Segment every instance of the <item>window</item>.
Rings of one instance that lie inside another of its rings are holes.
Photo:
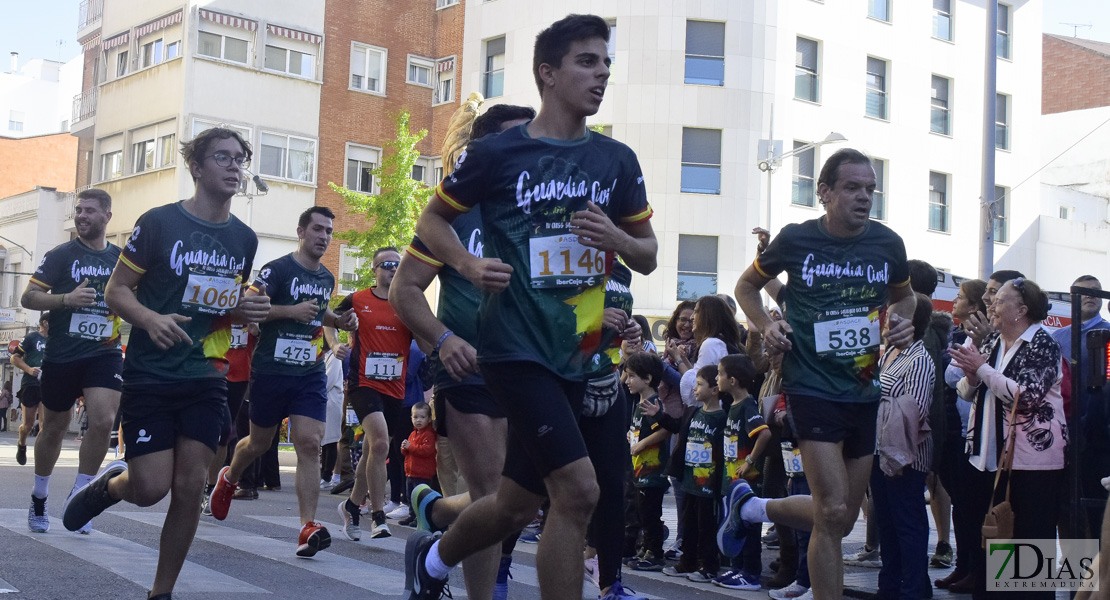
[[[953,41],[952,17],[951,0],[933,0],[932,37],[948,41]]]
[[[132,173],[140,173],[155,168],[156,152],[157,148],[155,144],[155,139],[151,139],[138,141],[132,143]]]
[[[1008,126],[1009,120],[1010,96],[998,93],[996,96],[996,123],[995,128],[996,136],[995,145],[997,149],[1001,149],[1008,150],[1010,147],[1009,130]]]
[[[10,110],[9,114],[8,131],[23,131],[25,118],[25,113],[21,111]]]
[[[174,164],[176,120],[170,120],[162,123],[133,130],[130,134],[131,151],[130,156],[131,173],[135,174]]]
[[[436,84],[434,90],[433,101],[433,105],[437,105],[454,101],[455,57],[446,59],[442,59],[436,62]]]
[[[347,144],[347,162],[345,186],[351,190],[370,194],[374,193],[374,187],[373,172],[377,165],[379,158],[378,150],[366,147]]]
[[[503,95],[505,54],[505,37],[500,37],[485,41],[485,56],[483,76],[483,92],[486,99]]]
[[[282,134],[263,132],[261,136],[261,158],[259,162],[259,174],[311,183],[315,181],[314,171],[315,165],[316,141],[311,139]]]
[[[160,154],[159,167],[174,165],[177,152],[176,143],[176,134],[163,135],[159,140],[160,150]]]
[[[607,42],[607,53],[610,60],[610,65],[615,64],[616,62],[616,47],[617,25],[615,19],[611,19],[606,21],[606,22],[609,27],[609,38]]]
[[[718,238],[713,236],[685,235],[679,234],[678,277],[676,294],[677,300],[693,300],[700,297],[717,293],[717,270]]]
[[[411,173],[411,179],[418,182],[425,182],[425,178],[427,170],[426,165],[417,163],[413,165]]]
[[[201,119],[194,119],[192,136],[194,137],[200,133],[207,130],[218,126],[233,130],[241,135],[245,141],[252,142],[252,137],[251,128],[249,128],[226,123],[218,123],[213,121]]]
[[[115,151],[102,154],[101,171],[101,180],[104,181],[121,177],[123,173],[123,155],[122,151]]]
[[[928,229],[935,231],[945,232],[949,231],[948,220],[947,184],[948,180],[947,175],[941,173],[929,172],[929,214]]]
[[[717,22],[695,21],[686,22],[685,84],[724,86],[724,50],[725,24]]]
[[[874,57],[867,57],[866,64],[866,95],[865,110],[867,116],[882,119],[888,119],[887,100],[887,78],[888,62]]]
[[[361,90],[385,95],[385,76],[387,51],[382,48],[378,48],[352,43],[350,72],[351,76],[351,89]]]
[[[682,128],[681,193],[721,194],[721,130],[711,129]]]
[[[875,19],[888,22],[890,21],[890,0],[868,0],[868,16]]]
[[[872,208],[869,216],[874,219],[885,220],[885,170],[886,164],[884,160],[876,158],[872,158],[872,164],[876,177],[876,185],[873,194]]]
[[[283,72],[307,78],[313,78],[315,69],[315,55],[273,45],[265,45],[264,68]]]
[[[996,38],[997,54],[998,58],[1011,59],[1011,37],[1010,32],[1011,28],[1010,19],[1010,7],[1004,4],[999,3],[997,6],[997,31]]]
[[[459,4],[459,0],[436,0],[436,8],[439,9]]]
[[[815,148],[811,147],[805,150],[801,150],[810,143],[795,141],[793,143],[793,151],[798,152],[794,155],[793,162],[792,195],[792,204],[802,206],[813,207],[815,203],[816,192],[815,183],[816,176],[815,171]]]
[[[1008,243],[1008,197],[1009,190],[1005,187],[995,186],[995,202],[992,211],[992,220],[993,238],[995,242],[1002,243]]]
[[[931,88],[930,131],[937,134],[950,135],[951,131],[950,120],[950,111],[949,100],[951,79],[933,74]]]
[[[122,50],[117,54],[116,69],[116,77],[122,77],[128,73],[128,50]]]
[[[163,40],[159,38],[141,45],[141,64],[142,68],[146,68],[162,62],[163,58]]]
[[[367,261],[372,259],[355,256],[356,250],[347,245],[342,245],[340,251],[340,270],[339,293],[346,295],[357,291],[357,288],[353,287],[353,283],[357,278],[357,269],[364,265]]]
[[[407,83],[430,87],[432,86],[432,76],[433,64],[431,60],[409,55],[407,69]]]
[[[176,58],[180,55],[180,41],[176,41],[171,43],[166,46],[165,56],[165,60],[170,60]]]
[[[1065,206],[1059,206],[1058,215],[1060,219],[1069,219],[1074,213],[1074,208]]]
[[[818,48],[818,42],[798,36],[796,43],[795,98],[813,102],[819,102]]]
[[[249,50],[249,45],[246,40],[224,35],[220,35],[205,31],[200,31],[198,41],[198,54],[244,64],[248,64]]]

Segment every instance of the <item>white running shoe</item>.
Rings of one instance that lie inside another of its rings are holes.
[[[796,599],[801,597],[809,591],[809,588],[801,586],[796,580],[789,585],[783,588],[770,590],[767,595],[774,600],[781,600]]]
[[[383,511],[384,513],[388,514],[398,509],[402,504],[389,500],[384,504]],[[366,504],[369,505],[369,502]]]
[[[584,570],[586,578],[596,586],[599,586],[598,561],[596,556],[584,560]]]
[[[392,511],[386,512],[387,519],[400,520],[408,519],[411,513],[409,506],[402,504],[399,507]]]
[[[28,525],[31,532],[40,533],[49,532],[50,524],[47,506],[47,498],[40,499],[32,495],[32,501],[28,513]]]

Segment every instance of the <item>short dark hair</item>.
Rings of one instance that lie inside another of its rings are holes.
[[[938,283],[938,271],[928,263],[924,261],[916,259],[912,259],[908,261],[911,289],[915,292],[930,296],[934,293]]]
[[[700,368],[697,372],[696,377],[702,379],[716,388],[717,386],[718,365],[707,365]]]
[[[626,368],[648,383],[652,389],[657,389],[661,382],[664,367],[661,359],[657,354],[646,352],[639,352],[630,356],[625,364]]]
[[[1047,294],[1033,281],[1020,276],[1011,281],[1016,292],[1018,292],[1028,310],[1028,316],[1032,322],[1036,323],[1044,320],[1048,315],[1048,311],[1051,305]]]
[[[759,391],[757,380],[759,375],[755,366],[751,359],[747,356],[743,354],[730,354],[721,358],[719,362],[720,370],[727,377],[736,379],[740,386],[753,395],[757,394]]]
[[[683,311],[688,310],[693,311],[696,305],[693,300],[683,300],[677,305],[668,321],[664,337],[668,339],[674,338],[675,339],[679,338],[678,327],[678,321]]]
[[[253,152],[251,145],[237,132],[227,127],[215,127],[204,131],[197,135],[191,140],[187,142],[182,142],[180,152],[184,159],[187,167],[192,162],[201,162],[211,145],[219,140],[233,138],[241,144],[247,160],[251,159]]]
[[[993,272],[988,278],[997,282],[1003,284],[1013,279],[1026,277],[1019,271],[1015,270],[1001,270]]]
[[[920,292],[915,293],[916,304],[914,313],[912,319],[912,323],[914,330],[914,341],[919,340],[923,338],[928,328],[932,313],[932,303],[930,297]]]
[[[110,194],[104,190],[96,188],[90,188],[81,191],[77,195],[77,200],[87,199],[96,200],[100,205],[101,209],[107,212],[111,212],[112,200]]]
[[[471,131],[470,139],[474,140],[493,133],[500,133],[505,122],[521,119],[535,119],[536,111],[532,107],[504,104],[497,104],[492,106],[484,113],[474,120]]]
[[[396,247],[392,246],[387,246],[376,249],[372,257],[372,263],[377,263],[377,257],[381,254],[385,252],[395,252],[399,254],[400,252]]]
[[[421,410],[427,412],[430,417],[431,413],[431,408],[426,402],[420,401],[412,405],[411,410]]]
[[[1092,281],[1096,283],[1101,287],[1101,283],[1099,279],[1092,275],[1082,275],[1076,279],[1073,283],[1074,286],[1080,283]]]
[[[313,214],[319,214],[330,219],[335,219],[334,213],[328,208],[324,206],[313,206],[302,212],[297,223],[299,228],[305,228],[309,223]]]
[[[533,72],[536,85],[542,98],[545,85],[540,75],[540,65],[546,64],[559,69],[563,58],[569,51],[570,45],[576,41],[594,38],[601,38],[608,43],[610,36],[609,26],[600,16],[571,14],[553,24],[539,33],[535,41],[533,63]]]
[[[818,184],[826,184],[830,189],[834,188],[839,176],[839,166],[846,164],[865,164],[872,167],[871,159],[861,152],[851,148],[842,148],[830,156],[824,164],[819,175]]]
[[[40,314],[39,323],[40,325],[44,323],[48,323],[49,318],[50,316],[50,312],[48,311],[42,311]]]

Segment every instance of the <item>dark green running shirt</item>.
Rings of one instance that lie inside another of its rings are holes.
[[[316,318],[307,325],[291,319],[268,321],[260,324],[261,333],[251,361],[252,373],[267,373],[294,376],[325,370],[323,347],[323,321],[335,284],[334,276],[322,265],[315,271],[308,271],[289,254],[268,263],[262,268],[251,286],[252,291],[258,292],[264,283],[272,306],[292,306],[308,300],[316,303],[318,310]]]
[[[104,250],[96,251],[75,238],[48,251],[30,281],[56,295],[63,295],[73,291],[87,278],[89,287],[96,291],[96,305],[91,307],[66,307],[49,310],[50,335],[47,340],[46,359],[53,363],[66,363],[93,356],[121,352],[120,318],[111,312],[104,299],[104,290],[122,252],[119,247],[109,242]]]
[[[36,330],[28,333],[23,339],[17,348],[16,353],[21,356],[26,364],[31,367],[41,367],[44,356],[47,343],[47,338]],[[24,371],[21,382],[21,387],[36,386],[40,385],[41,381],[37,378],[25,372]]]
[[[785,392],[844,402],[871,402],[879,400],[878,364],[881,326],[885,319],[889,287],[909,286],[909,274],[904,243],[898,235],[882,223],[870,220],[863,234],[850,238],[837,238],[826,231],[823,218],[785,226],[753,265],[761,275],[771,278],[784,271],[789,275],[784,294],[786,320],[794,331],[790,336],[793,348],[783,358],[783,388]]]
[[[136,291],[138,302],[160,314],[179,314],[192,320],[178,325],[190,336],[192,344],[179,343],[165,351],[158,348],[143,329],[134,326],[130,338],[123,371],[125,385],[159,383],[209,378],[224,379],[229,368],[226,356],[231,340],[231,312],[238,304],[242,288],[249,279],[257,245],[257,237],[253,231],[232,214],[225,223],[212,223],[199,219],[186,211],[180,201],[152,209],[140,217],[122,252],[120,264],[140,274],[141,278]]]

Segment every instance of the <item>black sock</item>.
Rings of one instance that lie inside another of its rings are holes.
[[[355,525],[359,525],[360,519],[360,507],[356,505],[348,498],[345,504],[345,509],[351,517],[352,523]]]
[[[374,511],[371,516],[375,524],[385,523],[386,517],[384,511]]]

